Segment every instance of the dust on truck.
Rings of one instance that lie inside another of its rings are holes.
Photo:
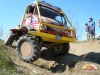
[[[76,36],[75,32],[75,28],[74,28],[69,20],[62,10],[59,7],[55,6],[43,1],[35,1],[33,2],[27,6],[22,19],[21,23],[17,28],[11,29],[10,28],[10,32],[7,37],[5,41],[5,45],[10,46],[11,46],[14,41],[16,40],[17,42],[16,48],[18,53],[18,55],[20,58],[22,60],[29,63],[29,62],[33,62],[37,60],[40,57],[41,53],[41,48],[43,47],[47,48],[52,55],[57,56],[65,54],[67,54],[70,48],[69,42],[74,42],[76,37],[74,36]],[[70,27],[68,25],[69,23]]]

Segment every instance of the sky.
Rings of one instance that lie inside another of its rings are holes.
[[[89,18],[93,18],[94,22],[95,20],[96,30],[96,38],[100,32],[99,24],[98,21],[100,18],[100,9],[99,11],[100,4],[100,0],[43,0],[53,5],[60,7],[68,17],[70,19],[72,15],[73,17],[72,23],[74,27],[76,24],[77,22],[78,24],[78,28],[79,26],[78,30],[79,30],[78,32],[81,36],[81,38],[79,39],[84,40],[86,39],[85,24],[86,23],[88,23],[89,19]],[[9,32],[10,27],[11,28],[14,28],[21,23],[22,17],[24,13],[25,9],[27,5],[34,1],[35,0],[0,0],[0,25],[2,25],[2,29],[4,30],[4,37],[3,35],[2,39],[6,39],[5,38]]]

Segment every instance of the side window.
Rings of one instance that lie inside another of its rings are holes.
[[[62,23],[62,21],[61,16],[56,16],[55,19],[57,21],[61,23]]]
[[[63,23],[66,25],[67,25],[67,21],[64,15],[63,19]]]
[[[33,14],[36,15],[38,15],[37,7],[35,6],[34,5],[34,10]]]
[[[26,10],[26,14],[27,12],[28,14],[33,12],[33,7],[30,5],[29,5]]]
[[[30,5],[26,8],[25,17],[23,18],[28,18],[32,16],[34,8],[32,5]]]
[[[65,16],[62,16],[62,22],[65,28],[66,26],[68,29],[69,25],[67,24],[67,20],[66,20]]]

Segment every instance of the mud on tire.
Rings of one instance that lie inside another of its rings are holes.
[[[59,44],[55,45],[49,49],[50,53],[55,56],[58,56],[66,54],[69,52],[70,47],[69,43],[65,43],[63,44]]]
[[[28,37],[25,36],[25,37],[20,38],[18,41],[18,43],[16,47],[17,49],[18,54],[20,58],[21,59],[26,62],[28,63],[36,61],[40,56],[41,54],[41,48],[39,44],[34,38]]]
[[[14,35],[13,31],[10,31],[7,36],[5,41],[4,44],[8,46],[12,45],[12,44],[14,40],[14,36],[13,33]]]

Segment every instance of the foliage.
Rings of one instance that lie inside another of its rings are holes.
[[[75,27],[76,31],[76,38],[77,40],[81,39],[81,37],[83,36],[82,32],[83,34],[83,29],[80,24],[79,26],[79,22],[75,19],[77,19],[77,17],[74,12],[69,9],[67,13],[68,15],[68,17],[74,27]]]

